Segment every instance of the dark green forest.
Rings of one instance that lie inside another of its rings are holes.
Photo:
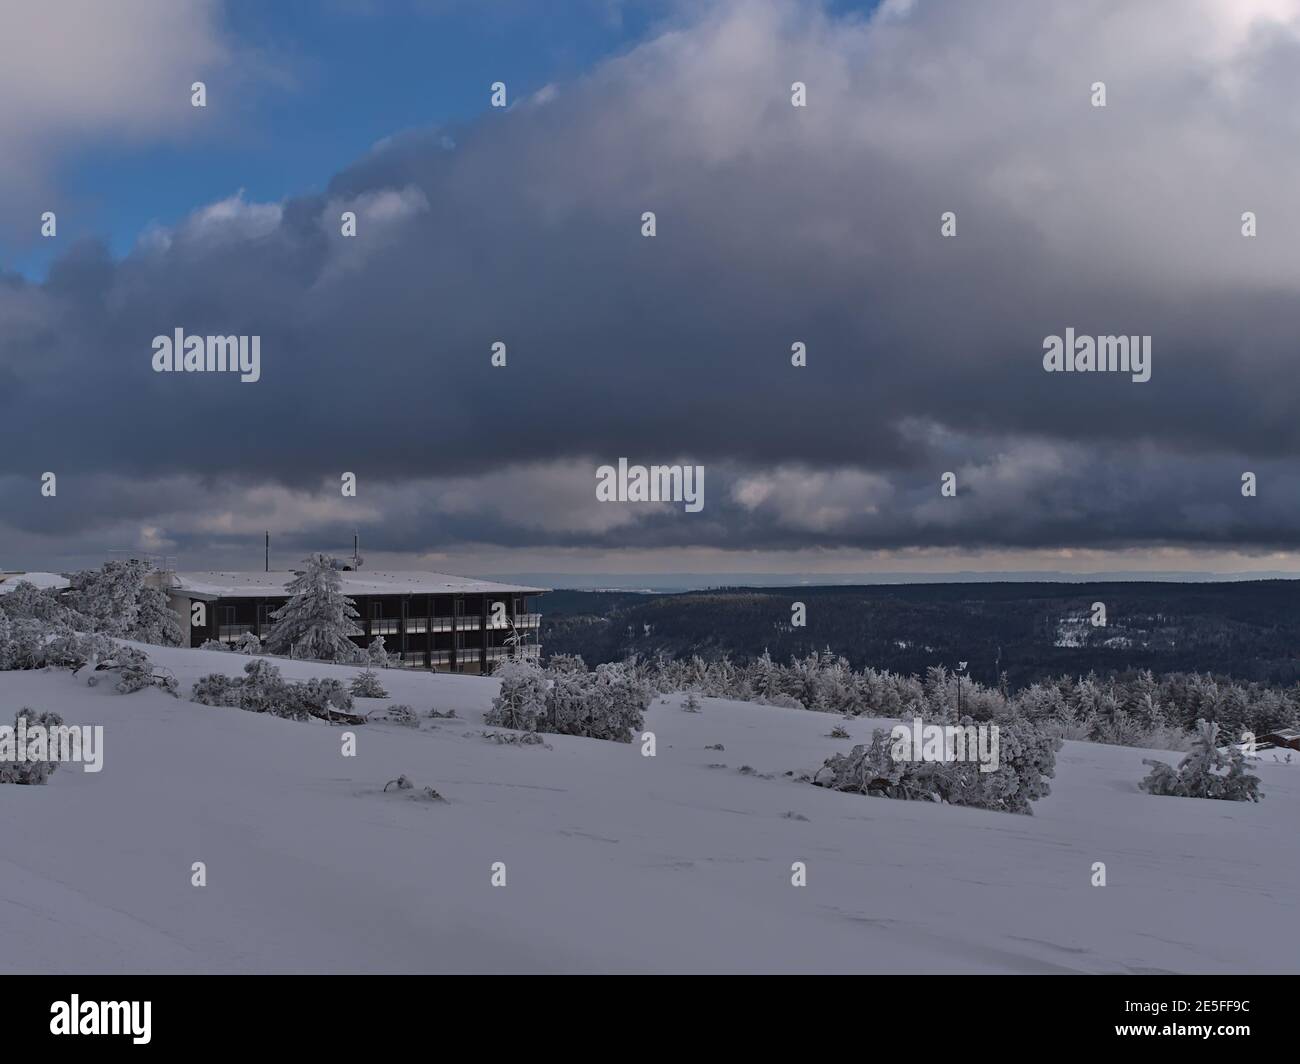
[[[827,648],[859,669],[867,666],[921,676],[930,665],[968,661],[971,677],[994,687],[1003,672],[1010,690],[1050,677],[1094,673],[1103,678],[1145,668],[1157,673],[1196,672],[1285,686],[1300,681],[1300,581],[1272,580],[1213,583],[982,583],[715,589],[674,594],[556,591],[542,598],[544,654],[579,654],[591,665],[638,655],[751,661],[766,649],[777,662]],[[806,606],[806,627],[792,627],[792,603]],[[1090,623],[1096,601],[1105,604],[1106,626]]]

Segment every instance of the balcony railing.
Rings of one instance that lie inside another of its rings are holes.
[[[441,632],[479,630],[484,627],[483,618],[474,615],[457,617],[408,617],[404,621],[396,618],[383,618],[371,619],[368,623],[369,635],[395,635],[404,630],[406,634],[414,635]],[[508,621],[495,625],[491,617],[487,618],[486,626],[489,630],[506,631],[512,629],[531,629],[540,627],[541,614],[537,613],[514,614],[513,622]],[[270,623],[261,626],[263,632],[269,631]]]
[[[529,629],[539,627],[541,615],[536,613],[530,614],[515,614],[512,621],[504,618],[499,622],[495,621],[490,614],[485,625],[489,630],[498,631],[508,631],[512,628],[517,629]]]
[[[513,657],[528,660],[537,660],[540,656],[540,646],[521,646],[516,648],[506,647],[490,647],[485,652],[486,660],[490,662],[505,660],[509,660]]]

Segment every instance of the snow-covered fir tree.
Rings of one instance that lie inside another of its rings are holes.
[[[369,667],[388,667],[391,663],[389,654],[386,648],[384,636],[380,635],[374,638],[364,651],[364,658]]]
[[[354,697],[381,698],[389,697],[378,676],[372,669],[367,668],[358,674],[351,683],[350,692]]]
[[[357,657],[358,650],[349,637],[362,632],[355,622],[358,616],[354,602],[342,593],[340,573],[328,556],[318,552],[305,559],[305,568],[289,585],[290,597],[285,605],[272,613],[273,626],[265,641],[270,652],[318,660],[350,661]]]
[[[178,646],[184,641],[179,619],[170,608],[165,592],[147,583],[150,567],[138,558],[124,561],[111,560],[98,569],[84,570],[72,575],[70,600],[73,608],[86,618],[94,629],[110,635],[159,645]]]
[[[1152,759],[1143,759],[1143,763],[1151,767],[1151,772],[1138,784],[1141,789],[1153,795],[1259,802],[1260,798],[1260,778],[1246,771],[1246,759],[1241,749],[1235,745],[1219,748],[1220,729],[1217,722],[1199,719],[1195,744],[1176,769],[1164,762]]]

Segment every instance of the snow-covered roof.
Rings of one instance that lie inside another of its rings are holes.
[[[69,580],[58,574],[46,572],[16,572],[12,573],[0,573],[0,594],[10,592],[20,583],[27,582],[38,588],[53,588],[62,589],[70,586]]]
[[[549,589],[487,581],[427,571],[340,571],[341,589],[346,596],[409,594],[444,594],[541,593]],[[172,592],[202,597],[250,597],[288,595],[287,586],[297,575],[291,571],[266,572],[176,572],[170,587]]]

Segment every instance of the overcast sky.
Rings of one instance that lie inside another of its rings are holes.
[[[479,573],[1291,569],[1300,527],[1300,422],[1293,384],[1299,332],[1300,0],[825,4],[795,0],[547,5],[341,0],[321,6],[143,0],[117,5],[53,0],[3,7],[0,36],[0,568],[69,568],[122,548],[177,556],[182,568],[258,568],[266,528],[284,565],[312,549],[347,551],[357,530],[370,563]],[[152,338],[174,332],[261,336],[261,379],[152,372]],[[1065,332],[1151,336],[1151,379],[1043,372],[1043,339]],[[705,507],[597,501],[596,467],[619,461],[703,465]],[[511,107],[489,107],[491,82],[505,81]],[[192,81],[206,81],[209,107],[190,107]],[[57,211],[58,236],[39,237],[44,210]],[[340,495],[342,472],[357,473],[357,497]],[[807,107],[791,106],[792,82],[807,83]],[[1256,212],[1258,236],[1242,237],[1242,212]],[[494,341],[508,345],[505,368],[489,365]],[[341,236],[339,216],[357,214],[357,237]],[[656,212],[657,236],[641,236],[642,212]],[[957,236],[941,236],[942,212],[956,212]],[[793,342],[807,344],[808,366],[791,366]],[[1243,472],[1258,475],[1258,496],[1242,497]],[[41,495],[44,471],[57,473],[57,496]],[[1106,83],[1106,107],[1092,106],[1093,83]],[[956,473],[956,497],[939,494],[947,471]]]

